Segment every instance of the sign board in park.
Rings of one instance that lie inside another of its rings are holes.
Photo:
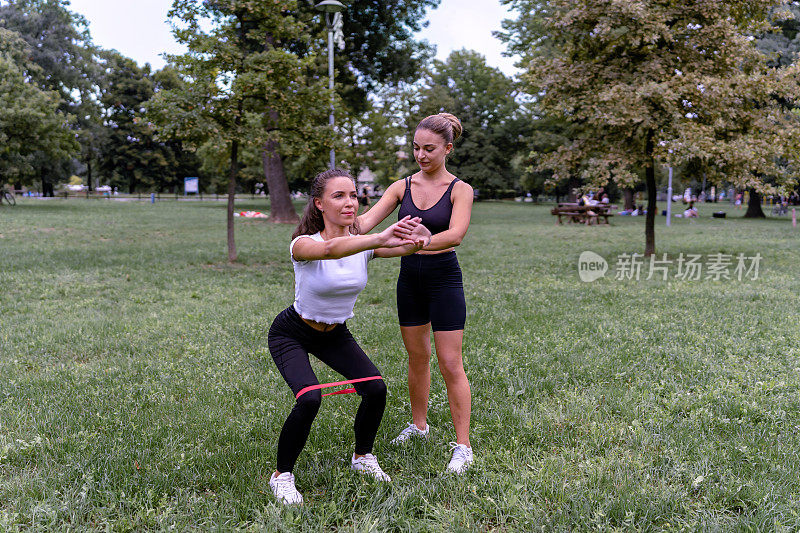
[[[184,177],[184,184],[185,194],[194,193],[199,193],[199,177]]]

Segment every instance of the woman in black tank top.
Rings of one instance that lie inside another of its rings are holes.
[[[441,197],[432,207],[424,210],[420,209],[414,204],[413,197],[411,193],[411,177],[407,177],[404,181],[406,185],[404,195],[398,213],[399,220],[406,216],[422,218],[422,224],[433,234],[441,233],[449,229],[453,206],[451,197],[453,186],[460,180],[454,177],[444,194]]]
[[[399,218],[409,215],[419,217],[432,234],[431,240],[421,251],[403,258],[397,286],[398,315],[404,344],[409,355],[409,371],[408,384],[411,403],[412,421],[393,442],[402,443],[414,437],[427,437],[429,430],[426,420],[430,386],[431,328],[433,332],[439,367],[446,384],[456,438],[451,444],[453,455],[447,467],[448,471],[460,473],[468,467],[473,457],[469,436],[471,409],[471,390],[463,367],[462,346],[466,309],[461,272],[454,248],[460,244],[469,226],[473,196],[472,188],[447,171],[445,163],[454,141],[461,133],[461,124],[453,115],[442,113],[424,118],[416,128],[413,147],[420,172],[392,184],[373,208],[358,218],[362,231],[369,231],[383,220],[399,205]]]

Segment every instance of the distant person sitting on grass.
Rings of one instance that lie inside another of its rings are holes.
[[[276,317],[268,332],[268,346],[276,366],[296,397],[296,403],[284,424],[277,444],[277,468],[270,478],[270,487],[280,502],[286,504],[302,504],[303,498],[295,487],[293,469],[309,435],[312,423],[320,407],[322,395],[307,354],[312,354],[348,380],[373,379],[354,383],[354,388],[361,398],[354,425],[355,449],[351,459],[351,468],[386,482],[391,481],[371,452],[385,407],[387,390],[379,371],[355,341],[344,322],[352,317],[356,299],[367,283],[367,264],[374,257],[393,257],[415,253],[430,242],[431,235],[418,218],[405,217],[378,234],[360,235],[357,222],[358,201],[354,180],[346,171],[336,169],[323,172],[314,178],[307,206],[290,245],[290,252],[295,274],[295,302]],[[401,227],[409,231],[404,238],[394,235]]]
[[[697,209],[694,205],[694,201],[690,201],[689,204],[688,208],[684,211],[684,218],[696,218],[698,217],[698,213]]]

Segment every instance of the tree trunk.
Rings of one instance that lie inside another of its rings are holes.
[[[299,218],[292,204],[283,162],[279,150],[279,142],[271,140],[266,142],[262,151],[262,161],[270,203],[270,221],[276,223],[299,223]],[[278,112],[274,109],[267,110],[272,127],[276,127],[278,120]],[[273,35],[268,34],[265,41],[265,51],[276,44]]]
[[[758,192],[753,189],[749,189],[749,198],[748,207],[746,212],[743,218],[766,218],[766,217],[761,207],[761,196]]]
[[[234,209],[236,186],[236,180],[238,172],[238,141],[234,140],[231,143],[231,152],[230,167],[228,189],[227,216],[227,234],[228,256],[228,262],[231,263],[235,262],[237,258],[234,229]]]
[[[87,166],[87,181],[88,189],[90,192],[93,190],[92,179],[92,164],[91,157],[89,157],[86,162]]]
[[[706,178],[706,174],[704,171],[703,175],[702,190],[703,194],[706,199],[705,201],[707,201],[707,194],[705,193],[706,189],[706,182],[707,182]]]
[[[627,188],[623,190],[624,194],[624,209],[629,211],[634,209],[634,192],[632,188]]]
[[[656,200],[655,161],[652,156],[654,147],[653,133],[649,132],[646,143],[646,152],[647,156],[650,161],[650,165],[645,170],[645,178],[648,196],[645,231],[646,237],[646,242],[644,255],[648,257],[655,253],[655,239],[654,226],[656,210]]]
[[[262,161],[270,202],[270,220],[275,223],[297,223],[299,218],[292,204],[283,162],[279,152],[279,142],[270,140],[265,143],[262,153]]]
[[[54,188],[53,184],[45,179],[42,179],[42,196],[47,197],[54,197]]]
[[[568,202],[574,203],[578,201],[578,196],[575,191],[577,189],[580,187],[581,183],[579,179],[570,177],[567,183],[568,190],[567,192]]]

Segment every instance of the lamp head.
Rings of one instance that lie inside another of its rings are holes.
[[[341,2],[337,0],[323,0],[317,4],[316,3],[315,9],[327,13],[335,13],[343,11],[346,9],[346,6]]]

